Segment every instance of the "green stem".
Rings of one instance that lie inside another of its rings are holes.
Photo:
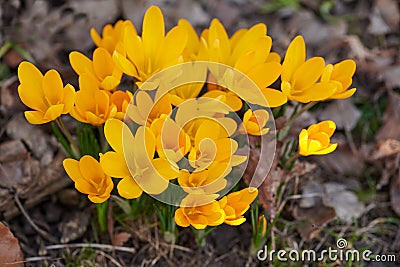
[[[108,200],[102,203],[96,203],[98,221],[100,228],[101,232],[103,232],[103,233],[107,231],[107,218],[108,204]]]
[[[78,147],[72,137],[72,136],[69,131],[65,126],[61,119],[62,118],[58,118],[55,120],[59,128],[70,144],[71,149],[74,157],[77,159],[81,158],[80,157],[80,155]]]
[[[298,152],[297,152],[293,154],[292,155],[285,163],[285,166],[291,166],[292,163],[300,156]]]
[[[98,126],[99,135],[100,139],[100,148],[102,153],[104,153],[109,150],[109,145],[105,137],[104,128],[104,126],[102,125],[100,126]]]
[[[283,128],[279,130],[278,134],[278,138],[279,140],[283,140],[286,136],[291,126],[296,119],[302,114],[306,111],[313,107],[313,106],[317,104],[317,102],[311,102],[305,105],[288,120]]]
[[[316,102],[311,102],[305,105],[293,116],[287,121],[286,126],[287,128],[288,126],[290,127],[293,122],[302,114],[306,111],[307,111],[315,105],[318,103]]]

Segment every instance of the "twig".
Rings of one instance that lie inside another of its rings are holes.
[[[111,256],[104,252],[100,250],[96,250],[96,253],[98,253],[103,256],[109,260],[115,265],[118,267],[123,267],[118,261]]]
[[[42,237],[51,242],[58,242],[58,240],[53,236],[41,229],[36,225],[30,217],[28,213],[27,213],[19,199],[17,191],[14,195],[14,200],[20,210],[22,214],[26,219],[33,229],[37,231]]]
[[[90,243],[76,243],[74,244],[59,244],[47,246],[44,248],[47,250],[53,250],[69,248],[94,248],[107,250],[111,251],[114,250],[131,253],[134,254],[136,251],[136,249],[131,247],[115,246],[106,244]]]

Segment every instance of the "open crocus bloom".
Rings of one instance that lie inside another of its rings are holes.
[[[190,194],[213,194],[218,192],[222,190],[226,187],[227,183],[225,176],[228,175],[232,168],[227,164],[217,163],[213,163],[209,168],[205,170],[197,171],[190,173],[185,169],[180,171],[178,178],[178,182],[184,191]]]
[[[287,50],[284,61],[282,66],[283,68],[281,76],[282,81],[281,86],[282,91],[290,100],[294,100],[303,103],[307,103],[313,101],[320,101],[325,100],[331,96],[336,92],[336,86],[324,80],[325,81],[317,82],[324,70],[325,62],[322,57],[313,57],[307,60],[306,60],[306,49],[304,40],[301,36],[297,36],[290,44]]]
[[[136,78],[139,86],[154,74],[170,66],[183,62],[182,54],[184,50],[187,40],[187,32],[184,28],[177,26],[173,28],[165,35],[164,19],[161,10],[155,6],[151,6],[146,12],[144,17],[141,36],[138,35],[134,29],[129,27],[125,28],[125,35],[122,44],[122,48],[117,48],[113,55],[114,61],[125,74],[132,76]]]
[[[131,31],[136,32],[136,30],[134,26],[130,20],[119,20],[114,25],[108,24],[104,26],[102,31],[102,35],[101,37],[94,28],[91,28],[90,33],[92,39],[96,46],[104,48],[112,55],[116,47],[119,42],[123,41],[125,30],[126,26],[127,27],[131,28]]]
[[[110,98],[109,94],[105,91],[98,88],[95,80],[91,76],[84,74],[79,77],[79,82],[80,90],[76,94],[76,99],[74,108],[72,109],[70,113],[72,117],[81,122],[88,123],[96,126],[101,125],[109,118],[111,118],[115,116],[117,112],[117,107],[110,102]]]
[[[129,128],[124,122],[116,119],[111,119],[106,122],[104,130],[107,141],[114,150],[101,155],[100,158],[100,163],[106,173],[111,176],[117,178],[122,178],[117,187],[118,191],[121,196],[129,199],[139,197],[143,191],[149,194],[161,194],[168,186],[168,180],[176,178],[179,174],[170,164],[167,160],[161,158],[153,159],[155,148],[155,137],[151,130],[147,127],[143,126],[139,127],[134,138]]]
[[[27,62],[22,62],[18,68],[18,77],[21,83],[18,88],[18,93],[23,103],[34,111],[26,111],[24,114],[29,123],[34,124],[43,124],[55,120],[63,114],[69,113],[72,109],[75,99],[75,91],[73,87],[68,84],[64,87],[60,76],[58,72],[54,70],[50,70],[43,76],[41,72],[31,63]]]
[[[251,109],[250,109],[245,112],[243,119],[242,130],[244,130],[249,134],[258,136],[266,134],[269,132],[269,128],[264,128],[268,121],[269,117],[269,115],[267,111],[263,109],[260,109],[253,112]]]
[[[203,229],[209,226],[216,226],[222,224],[224,220],[225,215],[218,202],[214,200],[214,196],[210,195],[204,195],[190,194],[181,201],[180,207],[176,210],[174,219],[177,225],[184,227],[188,227],[190,225],[197,229]],[[201,204],[206,203],[208,204]]]
[[[93,54],[93,60],[91,60],[81,53],[76,51],[71,52],[69,56],[70,62],[72,67],[76,73],[80,76],[84,74],[88,75],[96,82],[98,87],[105,90],[110,91],[114,91],[119,84],[122,76],[122,71],[115,65],[109,52],[104,48],[100,47],[95,50]]]
[[[317,124],[311,125],[308,129],[304,129],[300,132],[299,137],[299,154],[303,156],[316,155],[322,155],[327,154],[333,152],[336,148],[338,144],[331,144],[330,139],[336,129],[336,125],[333,121],[327,120],[329,121],[324,121]]]
[[[352,96],[355,92],[357,88],[347,89],[352,83],[352,78],[354,74],[356,69],[356,65],[353,60],[347,59],[349,60],[344,60],[334,65],[330,64],[327,65],[322,73],[321,82],[328,82],[333,84],[336,86],[336,90],[334,94],[328,98],[330,99],[344,99]]]
[[[244,74],[256,84],[266,99],[268,107],[275,107],[283,105],[287,101],[287,97],[280,91],[268,87],[278,79],[282,68],[279,62],[280,57],[275,53],[270,53],[272,42],[271,37],[267,36],[267,29],[265,24],[258,24],[249,29],[242,29],[238,31],[230,38],[228,36],[224,27],[219,20],[215,19],[211,22],[209,29],[204,30],[200,38],[201,40],[198,59],[221,63],[232,67]],[[225,84],[227,81],[220,81],[228,78],[223,72],[221,73],[222,68],[209,68],[212,74],[219,84]],[[231,95],[228,95],[230,104],[234,110],[240,109],[239,102],[234,100]],[[225,90],[220,90],[207,94],[208,97],[217,97],[220,95],[226,95]],[[235,85],[228,81],[230,90]]]
[[[250,204],[254,201],[258,194],[258,190],[255,188],[245,188],[240,191],[231,193],[219,200],[220,207],[224,210],[225,214],[225,218],[224,223],[234,226],[240,225],[247,220],[242,215],[250,208]]]
[[[63,165],[69,177],[73,180],[75,184],[75,188],[80,192],[84,194],[88,194],[88,199],[95,203],[101,203],[105,201],[109,198],[114,185],[110,176],[106,175],[103,171],[98,161],[91,156],[85,155],[78,161],[70,158],[63,160]]]

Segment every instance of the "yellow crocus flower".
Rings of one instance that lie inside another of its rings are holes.
[[[116,91],[111,94],[110,98],[111,104],[115,106],[117,110],[116,115],[113,117],[122,120],[123,120],[128,107],[133,97],[132,93],[128,91]]]
[[[228,36],[224,27],[219,20],[215,19],[211,23],[209,29],[204,30],[200,38],[201,39],[198,59],[221,63],[232,67],[236,69],[249,77],[259,88],[268,102],[269,107],[276,107],[284,104],[287,100],[286,96],[280,91],[268,87],[278,79],[282,68],[279,62],[280,57],[275,53],[270,53],[272,42],[271,37],[267,36],[267,30],[266,25],[261,23],[253,26],[249,29],[242,29],[237,32],[230,38]],[[220,79],[225,77],[223,73],[219,73],[217,68],[215,69],[211,68],[210,70],[215,79],[219,82]],[[204,95],[210,97],[215,97],[219,95],[227,95],[220,87],[216,92],[209,92]],[[241,109],[238,105],[239,101],[231,99],[230,102],[236,104],[231,107],[235,110]],[[232,98],[232,94],[228,97]]]
[[[181,127],[179,127],[175,121],[165,114],[161,114],[160,118],[156,118],[151,124],[150,128],[153,132],[155,136],[156,140],[156,150],[159,156],[166,159],[176,162],[180,161],[189,151],[191,147],[190,138],[184,131]]]
[[[183,58],[182,54],[186,46],[187,38],[187,30],[180,26],[173,27],[165,36],[165,28],[163,15],[159,7],[155,6],[151,6],[146,12],[144,16],[142,28],[142,34],[140,37],[133,28],[126,27],[125,34],[121,49],[116,49],[113,54],[114,61],[125,74],[135,77],[140,85],[154,74],[170,66],[183,62]]]
[[[21,83],[18,88],[18,93],[23,103],[34,111],[25,111],[24,115],[30,124],[43,124],[55,120],[63,114],[69,113],[72,109],[75,99],[75,92],[74,87],[68,84],[65,87],[59,74],[56,70],[50,70],[43,76],[41,72],[31,63],[27,62],[22,62],[18,68],[18,77]]]
[[[325,67],[321,77],[321,82],[328,82],[334,84],[336,87],[335,93],[328,98],[331,99],[344,99],[352,96],[356,92],[356,88],[348,89],[348,88],[352,83],[352,78],[354,74],[356,69],[356,65],[353,60],[347,59],[333,65],[329,64]]]
[[[302,130],[299,135],[299,154],[303,156],[316,155],[322,155],[327,154],[333,152],[336,148],[338,144],[331,144],[330,139],[336,128],[336,124],[332,121],[329,120],[314,124],[307,128]]]
[[[94,28],[91,28],[90,33],[92,39],[96,46],[104,48],[112,55],[118,43],[123,40],[123,37],[125,32],[125,28],[128,27],[134,32],[136,32],[135,28],[131,21],[127,20],[123,21],[124,20],[119,20],[114,25],[108,24],[104,26],[102,31],[102,35],[101,37]]]
[[[105,173],[115,178],[122,178],[117,187],[119,194],[125,198],[130,199],[139,197],[143,191],[149,194],[161,194],[168,186],[168,180],[176,178],[179,174],[170,164],[167,160],[160,158],[153,159],[155,151],[155,137],[151,130],[147,127],[143,126],[139,127],[134,137],[128,126],[122,121],[115,119],[110,119],[105,123],[104,131],[106,139],[114,151],[110,151],[100,155],[100,163]]]
[[[93,80],[92,77],[86,74],[84,74],[79,77],[79,82],[80,90],[76,94],[76,98],[75,105],[70,113],[72,117],[81,122],[88,123],[96,126],[101,125],[109,118],[111,118],[115,116],[117,112],[117,107],[110,102],[110,96],[106,91],[98,89],[96,81]]]
[[[91,76],[92,79],[96,81],[99,88],[105,90],[110,91],[114,91],[119,84],[122,76],[122,71],[115,65],[109,52],[105,48],[99,47],[94,51],[93,56],[93,60],[91,60],[81,53],[76,51],[71,52],[69,56],[70,63],[75,72],[80,76],[84,74]]]
[[[282,91],[290,100],[294,100],[303,103],[307,103],[313,101],[321,101],[325,100],[331,96],[336,92],[336,86],[326,81],[317,82],[324,70],[325,62],[322,57],[313,57],[307,60],[306,60],[306,49],[304,40],[301,36],[297,36],[290,44],[287,50],[284,61],[282,65],[283,68],[281,76],[282,81],[281,86]]]
[[[250,208],[250,204],[254,201],[258,194],[258,190],[255,188],[246,188],[236,192],[231,193],[219,200],[220,207],[224,210],[225,216],[224,224],[225,223],[229,225],[236,226],[241,224],[247,220],[244,218],[243,214]]]
[[[176,211],[174,217],[176,224],[182,227],[187,227],[191,225],[195,228],[200,230],[205,228],[208,226],[216,226],[222,224],[224,221],[224,212],[221,208],[218,202],[213,199],[213,196],[207,195],[196,195],[190,194],[182,200],[180,206]],[[201,204],[206,203],[208,204]]]
[[[63,165],[69,177],[73,180],[75,184],[75,188],[80,192],[88,195],[89,200],[95,203],[101,203],[105,201],[109,198],[114,185],[110,176],[106,175],[103,171],[98,161],[91,156],[85,155],[78,161],[70,158],[63,160]]]
[[[227,164],[216,163],[211,165],[208,169],[199,171],[195,171],[191,173],[184,169],[179,171],[178,182],[184,191],[190,194],[213,194],[218,192],[224,189],[227,184],[226,175],[228,175],[232,168]]]
[[[270,129],[265,127],[269,119],[269,114],[266,110],[262,109],[256,110],[254,112],[250,109],[245,112],[245,113],[243,117],[242,130],[243,132],[243,130],[249,134],[257,136],[263,135],[268,133]]]

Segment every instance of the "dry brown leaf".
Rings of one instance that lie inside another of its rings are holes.
[[[391,139],[386,139],[388,140],[379,141],[376,149],[371,156],[372,161],[373,160],[377,160],[386,157],[396,154],[400,152],[400,142],[399,140]]]
[[[400,21],[400,13],[398,4],[398,0],[375,0],[375,6],[379,11],[382,16],[383,19],[391,29],[392,31],[396,31],[399,27]]]
[[[332,153],[326,155],[320,156],[315,156],[311,157],[318,163],[318,165],[330,173],[343,174],[351,174],[358,175],[363,171],[365,163],[362,156],[353,154],[351,150],[346,144],[345,142],[339,142],[338,148]],[[337,143],[334,140],[333,143]]]
[[[390,189],[390,193],[391,205],[396,214],[400,216],[400,174],[392,178]]]
[[[131,238],[131,234],[126,232],[122,232],[114,234],[112,240],[112,244],[115,246],[122,246]]]
[[[284,179],[284,171],[277,167],[278,163],[279,147],[278,147],[274,157],[270,171],[268,170],[262,170],[265,174],[266,177],[258,189],[259,191],[259,202],[263,207],[267,215],[271,219],[275,218],[276,211],[276,193],[280,184]],[[251,136],[249,137],[250,145],[250,151],[249,158],[246,170],[243,176],[244,181],[249,184],[252,177],[256,169],[257,164],[260,159],[260,149],[257,145],[260,139],[259,137]]]
[[[14,236],[11,232],[9,228],[0,222],[0,267],[23,267],[24,265],[23,263],[24,257],[21,251],[18,240]]]
[[[375,139],[380,140],[393,139],[400,140],[400,126],[399,128],[400,122],[400,94],[390,91],[389,92],[388,104],[385,113],[383,117],[383,125],[378,132]]]
[[[330,207],[326,207],[320,200],[315,207],[308,208],[294,207],[293,215],[296,219],[300,221],[299,225],[298,225],[297,229],[303,239],[309,241],[316,237],[319,234],[323,227],[325,225],[331,221],[336,218],[336,214],[335,209]]]
[[[396,87],[400,87],[400,78],[399,80],[400,74],[400,65],[393,65],[395,66],[391,66],[383,70],[383,77],[382,77],[384,81],[386,86],[390,89],[394,89]]]

